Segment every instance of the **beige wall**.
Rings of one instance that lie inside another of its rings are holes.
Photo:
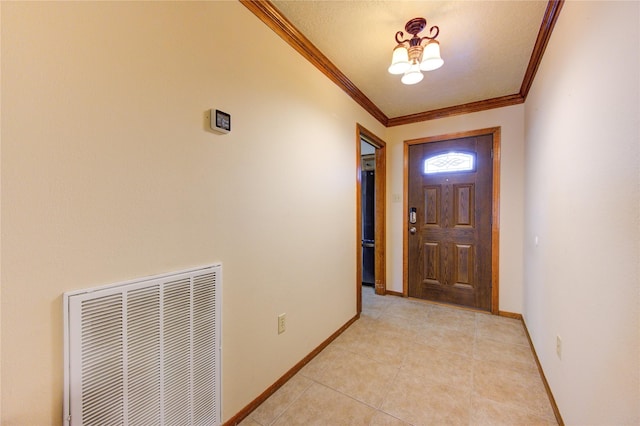
[[[124,3],[22,3],[2,2],[2,212],[2,318],[2,425],[61,424],[62,409],[62,292],[220,261],[223,265],[223,417],[234,415],[355,314],[356,121],[380,135],[385,129],[238,2]],[[232,114],[232,133],[222,136],[206,131],[204,112],[213,106]],[[287,331],[278,337],[276,315],[287,313]]]
[[[640,92],[639,42],[640,2],[567,2],[564,6],[526,103],[526,160],[525,301],[524,315],[539,357],[566,424],[640,424],[640,321],[639,317],[640,201]],[[556,356],[556,338],[562,337],[562,358]]]
[[[639,377],[639,189],[638,3],[617,4],[566,2],[527,104],[385,129],[237,2],[166,3],[1,3],[2,30],[1,165],[1,424],[60,424],[62,409],[62,292],[220,261],[224,263],[223,356],[223,416],[228,419],[355,314],[355,122],[359,122],[388,143],[388,240],[387,289],[402,291],[402,202],[402,142],[409,139],[496,126],[502,127],[500,242],[500,310],[523,313],[566,423],[638,423]],[[233,133],[221,137],[206,131],[204,113],[213,106],[232,113]],[[276,315],[287,312],[287,333],[276,335]],[[563,337],[563,360],[555,358],[555,335]],[[252,39],[239,50],[237,42],[249,33]],[[594,60],[594,51],[606,52],[607,61]],[[606,38],[591,28],[606,28]]]
[[[523,169],[524,131],[524,109],[523,104],[502,108],[408,125],[388,128],[385,136],[388,144],[388,151],[387,216],[388,237],[387,242],[388,255],[387,264],[387,289],[402,292],[402,275],[403,231],[406,221],[404,217],[402,200],[403,190],[403,141],[418,138],[501,126],[500,217],[500,231],[499,306],[502,311],[521,313],[523,305],[522,248],[523,222],[523,191],[524,173]]]

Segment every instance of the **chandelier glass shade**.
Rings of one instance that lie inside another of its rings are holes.
[[[410,85],[420,82],[423,78],[422,71],[431,71],[440,68],[444,62],[440,55],[440,49],[439,42],[435,40],[439,33],[439,29],[436,25],[430,28],[429,36],[419,37],[417,34],[421,32],[426,26],[426,20],[423,18],[414,18],[405,24],[405,30],[413,36],[409,39],[403,40],[404,32],[398,31],[395,37],[397,44],[393,51],[392,60],[391,64],[388,69],[389,73],[398,75],[403,74],[401,79],[402,83]],[[427,41],[425,45],[421,43]]]

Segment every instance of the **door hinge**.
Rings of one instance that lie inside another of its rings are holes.
[[[493,160],[494,156],[494,150],[492,146],[491,151],[491,157]]]

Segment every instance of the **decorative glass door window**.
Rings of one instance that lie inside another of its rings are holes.
[[[428,174],[467,171],[475,171],[475,155],[470,153],[458,152],[447,152],[449,153],[440,154],[430,157],[424,160],[423,174]]]

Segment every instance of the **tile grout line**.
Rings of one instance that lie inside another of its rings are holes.
[[[313,385],[313,383],[310,383],[303,391],[299,393],[299,395],[290,402],[283,411],[272,420],[269,424],[264,426],[270,426],[276,423],[278,419],[282,417],[291,407],[294,403],[300,399]],[[312,382],[316,382],[314,380],[309,378]]]

